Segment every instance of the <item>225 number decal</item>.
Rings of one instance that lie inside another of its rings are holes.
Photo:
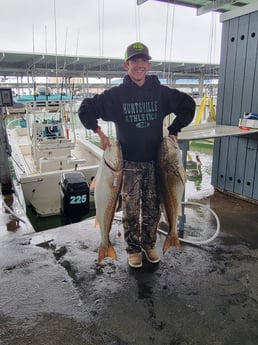
[[[85,193],[84,195],[70,196],[70,204],[81,204],[86,202],[87,200],[87,196]]]

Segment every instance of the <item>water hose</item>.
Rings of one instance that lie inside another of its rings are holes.
[[[7,205],[4,200],[2,200],[4,208],[11,214],[14,216],[15,220],[23,222],[25,224],[27,223],[21,218]]]
[[[182,242],[194,245],[202,245],[207,244],[211,242],[219,235],[220,229],[220,222],[218,217],[216,213],[209,207],[205,205],[195,202],[182,202],[181,205],[186,205],[184,206],[191,205],[198,206],[206,209],[213,215],[216,221],[216,225],[217,224],[215,233],[209,238],[205,240],[189,240],[179,237],[180,242]],[[122,220],[121,212],[119,212],[119,215],[117,212],[113,220],[120,221]],[[158,227],[157,231],[162,234],[166,236],[168,235],[168,232],[165,231],[159,228]],[[94,218],[96,217],[91,217]]]
[[[218,217],[216,213],[209,207],[205,205],[195,202],[183,202],[180,204],[185,205],[192,205],[201,207],[206,209],[214,216],[217,225],[215,233],[209,238],[205,240],[189,240],[179,237],[180,242],[182,242],[194,245],[200,245],[207,244],[211,242],[219,235],[220,229],[220,222]],[[163,229],[158,229],[158,232],[162,233],[164,235],[168,235],[168,233],[167,232],[162,230]]]

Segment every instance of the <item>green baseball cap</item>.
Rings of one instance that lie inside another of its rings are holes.
[[[125,61],[127,61],[137,56],[142,57],[148,60],[152,59],[150,55],[149,54],[149,50],[147,46],[140,42],[135,42],[127,47],[125,54]]]

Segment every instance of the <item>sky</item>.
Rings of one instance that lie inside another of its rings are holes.
[[[153,60],[189,62],[219,63],[220,55],[221,26],[218,13],[209,13],[198,17],[195,9],[171,5],[154,0],[150,0],[137,7],[137,0],[45,0],[41,2],[33,0],[0,0],[0,6],[1,19],[0,24],[0,52],[4,51],[81,56],[119,58],[123,58],[126,47],[136,41],[140,41],[148,46]]]

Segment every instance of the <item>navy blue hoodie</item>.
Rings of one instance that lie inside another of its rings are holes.
[[[88,129],[96,130],[98,126],[97,119],[101,118],[106,121],[110,121],[114,122],[116,129],[116,136],[122,147],[124,160],[147,162],[156,159],[158,148],[163,136],[163,121],[166,116],[173,113],[176,116],[173,122],[168,128],[169,134],[177,135],[179,131],[190,123],[193,119],[195,111],[195,101],[187,94],[171,88],[161,85],[157,77],[153,75],[147,76],[143,86],[139,86],[132,81],[128,75],[126,75],[122,84],[105,91],[102,94],[96,95],[92,98],[85,98],[81,104],[78,113],[82,124]]]

